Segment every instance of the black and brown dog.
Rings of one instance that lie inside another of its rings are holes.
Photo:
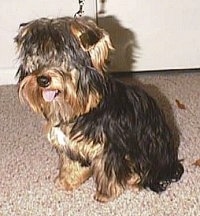
[[[55,181],[57,186],[68,190],[72,190],[78,187],[92,175],[96,184],[95,199],[101,202],[106,202],[119,196],[127,187],[138,186],[151,189],[157,192],[164,191],[171,182],[179,180],[183,172],[183,167],[178,158],[178,148],[169,129],[162,111],[158,107],[154,99],[141,89],[135,86],[126,85],[105,74],[106,63],[109,53],[113,48],[107,33],[92,21],[86,18],[76,18],[65,17],[53,19],[42,18],[21,25],[19,32],[15,39],[19,53],[20,66],[18,71],[19,81],[19,96],[22,101],[26,101],[34,111],[42,114],[47,122],[46,130],[48,139],[57,150],[60,160],[60,169],[59,174]]]

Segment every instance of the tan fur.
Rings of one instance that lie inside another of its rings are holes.
[[[102,143],[96,144],[94,144],[92,140],[90,141],[86,140],[81,136],[74,137],[70,138],[69,136],[69,132],[70,132],[72,126],[71,125],[68,127],[66,127],[62,129],[58,127],[50,127],[50,130],[49,130],[47,135],[50,142],[57,148],[64,151],[67,147],[68,148],[73,151],[73,152],[78,153],[86,159],[88,158],[91,160],[92,160],[101,152],[103,148],[103,144]]]
[[[138,185],[140,181],[140,177],[136,174],[130,177],[124,184],[120,184],[117,182],[114,170],[112,170],[112,179],[107,180],[109,179],[108,178],[105,174],[104,167],[101,165],[105,163],[102,160],[103,157],[99,157],[95,159],[95,161],[93,169],[94,173],[93,174],[95,178],[95,180],[97,184],[97,189],[96,193],[94,197],[97,201],[105,203],[106,202],[111,201],[121,195],[126,188],[128,187],[133,189],[138,188]]]
[[[69,72],[68,79],[63,80],[63,79],[56,70],[52,70],[44,69],[40,73],[36,71],[30,75],[23,79],[24,80],[20,83],[19,90],[19,97],[21,102],[24,103],[26,100],[30,106],[35,112],[42,113],[44,112],[48,114],[47,118],[50,119],[54,126],[56,121],[57,123],[59,112],[64,120],[69,121],[75,117],[83,114],[88,112],[95,107],[96,107],[100,100],[101,96],[97,93],[91,93],[86,101],[84,98],[84,104],[81,98],[77,97],[76,91],[77,85],[76,87],[77,82],[74,71]],[[56,100],[52,103],[46,103],[42,97],[42,91],[50,89],[48,90],[59,90],[60,93]],[[38,86],[36,80],[39,75],[45,75],[51,77],[51,85],[44,89]],[[64,92],[64,88],[67,93],[66,95]]]
[[[88,142],[82,139],[82,137],[78,137],[76,138],[70,139],[68,134],[71,129],[71,126],[67,127],[66,127],[61,130],[61,128],[53,127],[49,127],[48,136],[49,141],[60,151],[58,152],[64,152],[67,148],[74,152],[75,153],[80,154],[83,158],[93,160],[102,150],[102,145],[104,144],[94,144],[92,141],[88,143]],[[67,157],[65,153],[61,153],[59,154],[60,160],[60,169],[59,174],[55,181],[56,186],[59,188],[68,190],[72,190],[78,187],[92,175],[92,169],[91,167],[87,167],[81,166],[80,162],[75,162],[71,160]]]
[[[60,171],[58,176],[56,179],[56,186],[60,188],[68,190],[72,190],[76,188],[86,180],[93,174],[95,180],[97,184],[97,189],[96,193],[94,197],[97,201],[103,202],[107,202],[112,200],[119,196],[125,189],[126,185],[132,188],[136,187],[140,181],[140,177],[136,174],[132,176],[122,185],[117,182],[115,174],[112,169],[112,179],[110,180],[105,174],[104,168],[105,161],[102,160],[106,159],[102,156],[103,142],[98,144],[94,145],[93,141],[87,142],[81,135],[70,139],[68,135],[71,129],[71,126],[63,128],[61,131],[61,128],[51,128],[48,132],[48,138],[51,143],[61,152],[68,148],[74,152],[80,154],[85,158],[89,158],[92,162],[92,167],[83,167],[77,162],[72,161],[63,154],[60,155]]]
[[[97,201],[103,202],[107,202],[112,200],[119,196],[124,190],[125,189],[124,186],[117,183],[113,169],[112,171],[112,179],[108,179],[108,178],[106,175],[104,170],[105,168],[103,165],[106,163],[102,160],[106,159],[100,155],[99,157],[95,158],[95,160],[93,168],[93,173],[95,180],[95,181],[97,184],[97,188],[96,193],[94,197]]]
[[[69,191],[73,190],[77,188],[88,179],[91,177],[92,173],[92,171],[90,167],[84,167],[79,164],[81,163],[71,161],[64,153],[59,155],[60,159],[60,163],[59,174],[56,178],[55,180],[55,184],[57,188],[62,189]]]

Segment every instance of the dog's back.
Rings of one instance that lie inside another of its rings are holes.
[[[174,181],[179,180],[183,172],[183,167],[178,159],[178,150],[177,145],[174,141],[172,134],[166,122],[164,115],[153,98],[140,88],[136,86],[129,86],[113,79],[108,79],[104,90],[105,94],[100,104],[90,112],[78,118],[71,133],[76,133],[81,132],[88,140],[92,139],[98,143],[105,136],[105,142],[104,151],[106,155],[107,161],[105,166],[107,171],[107,176],[111,175],[110,165],[114,167],[118,180],[123,182],[127,177],[127,180],[133,171],[139,174],[141,179],[141,185],[144,187],[148,187],[154,191],[160,192],[166,189],[167,185]]]

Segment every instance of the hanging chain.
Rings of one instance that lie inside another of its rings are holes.
[[[86,0],[79,0],[79,8],[78,12],[76,12],[74,16],[76,19],[77,16],[81,17],[84,13],[83,8],[85,1]]]

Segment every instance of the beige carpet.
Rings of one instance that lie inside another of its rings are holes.
[[[53,150],[43,134],[42,129],[43,120],[31,112],[28,108],[20,105],[18,99],[16,86],[11,85],[7,86],[0,86],[0,216],[7,216],[91,216],[117,216],[119,215],[126,216],[200,216],[200,167],[192,165],[200,156],[200,73],[180,74],[155,74],[137,75],[137,77],[143,84],[148,84],[146,87],[150,93],[154,95],[164,108],[168,117],[172,119],[172,114],[162,95],[166,96],[171,104],[174,116],[181,133],[180,158],[184,159],[185,172],[180,181],[171,185],[166,191],[159,195],[147,190],[143,190],[139,192],[127,191],[115,201],[107,204],[101,204],[93,200],[93,195],[95,191],[95,186],[92,178],[88,181],[77,190],[71,193],[67,192],[59,191],[54,187],[53,180],[57,173],[57,156],[55,151]],[[124,79],[130,82],[130,79]]]

